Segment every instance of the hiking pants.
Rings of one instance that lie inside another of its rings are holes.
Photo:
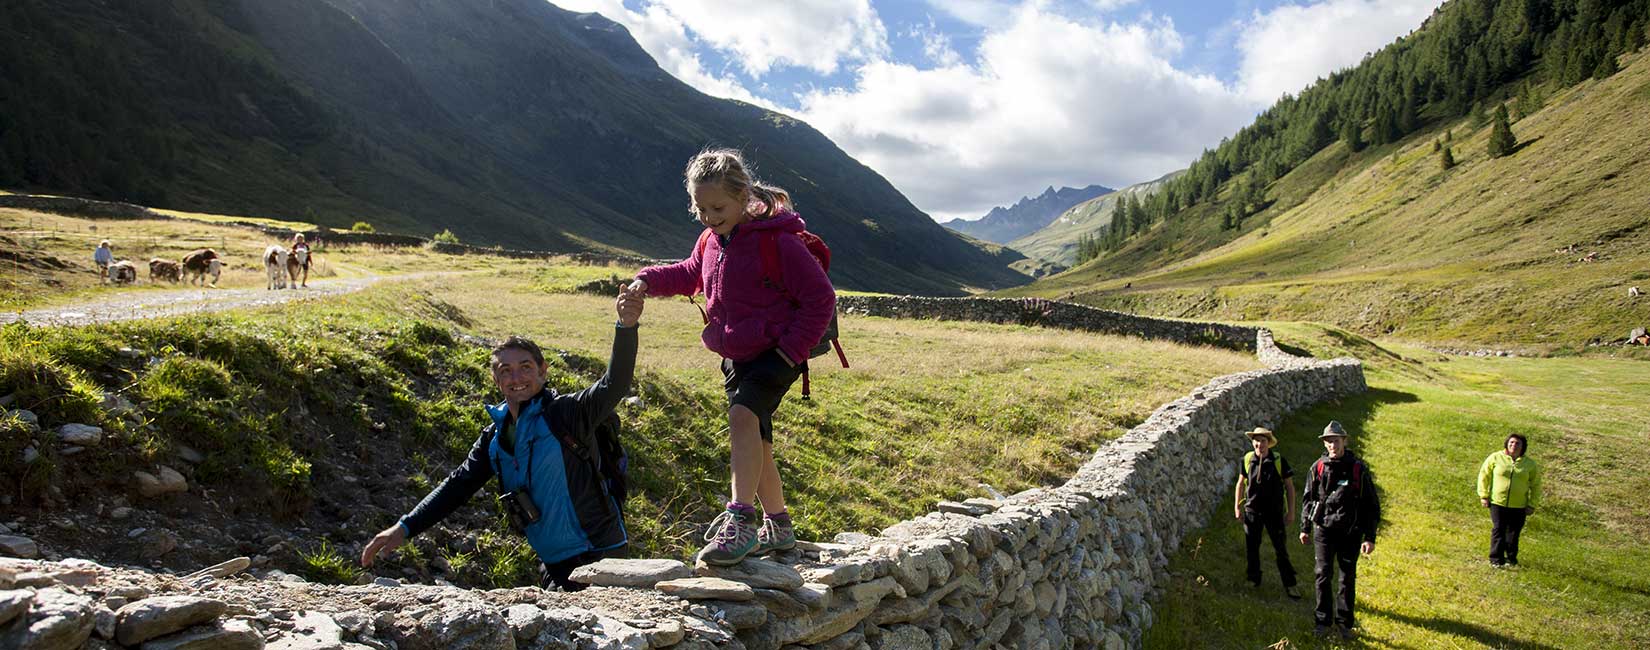
[[[1519,539],[1527,517],[1527,510],[1523,508],[1510,508],[1493,504],[1489,506],[1492,524],[1489,558],[1491,563],[1495,565],[1509,564],[1518,565],[1518,551]]]
[[[588,585],[572,581],[570,577],[571,572],[578,567],[596,562],[607,557],[618,557],[622,555],[622,549],[616,549],[609,551],[591,551],[554,563],[540,563],[539,568],[542,588],[549,590],[558,590],[570,592],[584,590]]]
[[[1276,557],[1277,570],[1283,586],[1290,587],[1296,585],[1296,573],[1289,558],[1285,535],[1285,523],[1282,512],[1264,513],[1244,511],[1243,524],[1246,545],[1247,579],[1257,585],[1261,582],[1260,551],[1263,531],[1269,538]]]
[[[1315,624],[1326,627],[1338,622],[1346,629],[1352,628],[1354,621],[1353,611],[1355,596],[1356,568],[1362,536],[1358,531],[1340,531],[1321,528],[1316,528],[1314,537],[1316,604],[1314,615]],[[1332,592],[1332,583],[1336,577],[1338,571],[1338,589]]]

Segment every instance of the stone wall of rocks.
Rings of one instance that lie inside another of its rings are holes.
[[[1183,321],[1148,317],[1096,308],[1074,303],[1033,298],[1015,299],[983,298],[945,298],[906,296],[838,296],[838,308],[840,312],[895,318],[978,321],[1005,324],[1023,324],[1172,341],[1196,345],[1209,345],[1245,351],[1255,351],[1257,329],[1220,323]]]
[[[1100,450],[1067,483],[1001,498],[939,503],[935,512],[885,528],[877,537],[846,532],[830,543],[800,543],[796,550],[730,567],[688,566],[675,560],[608,560],[579,569],[572,578],[594,586],[574,595],[530,589],[474,591],[445,586],[404,585],[384,577],[361,587],[314,585],[276,571],[249,578],[244,557],[182,577],[106,567],[83,561],[0,560],[0,647],[39,649],[331,648],[417,650],[427,648],[683,649],[893,650],[1135,648],[1154,619],[1151,600],[1165,586],[1168,557],[1228,498],[1235,462],[1248,443],[1241,433],[1255,426],[1274,426],[1292,410],[1366,389],[1361,363],[1350,358],[1325,361],[1295,358],[1276,348],[1268,332],[1258,332],[1253,344],[1267,369],[1222,376],[1159,408],[1149,419]]]

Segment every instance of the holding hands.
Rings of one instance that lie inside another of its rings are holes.
[[[636,280],[630,285],[621,289],[616,301],[616,308],[619,324],[624,327],[635,327],[644,309],[646,284],[640,280]]]

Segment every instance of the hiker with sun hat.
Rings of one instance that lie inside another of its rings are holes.
[[[1260,550],[1263,532],[1269,538],[1276,557],[1277,570],[1286,596],[1297,600],[1302,597],[1297,588],[1296,573],[1289,558],[1285,535],[1287,522],[1294,512],[1295,486],[1292,478],[1294,473],[1287,460],[1273,449],[1277,442],[1275,434],[1269,429],[1258,427],[1245,434],[1251,442],[1254,451],[1246,453],[1239,468],[1234,497],[1234,516],[1243,524],[1246,552],[1246,578],[1257,589],[1261,582]]]

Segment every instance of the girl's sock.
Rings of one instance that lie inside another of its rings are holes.
[[[764,518],[771,520],[777,524],[782,525],[791,525],[791,519],[787,511],[780,511],[776,513],[766,513]]]
[[[746,521],[750,521],[755,520],[756,510],[753,505],[747,504],[734,500],[730,500],[726,505],[727,510],[738,513]]]

